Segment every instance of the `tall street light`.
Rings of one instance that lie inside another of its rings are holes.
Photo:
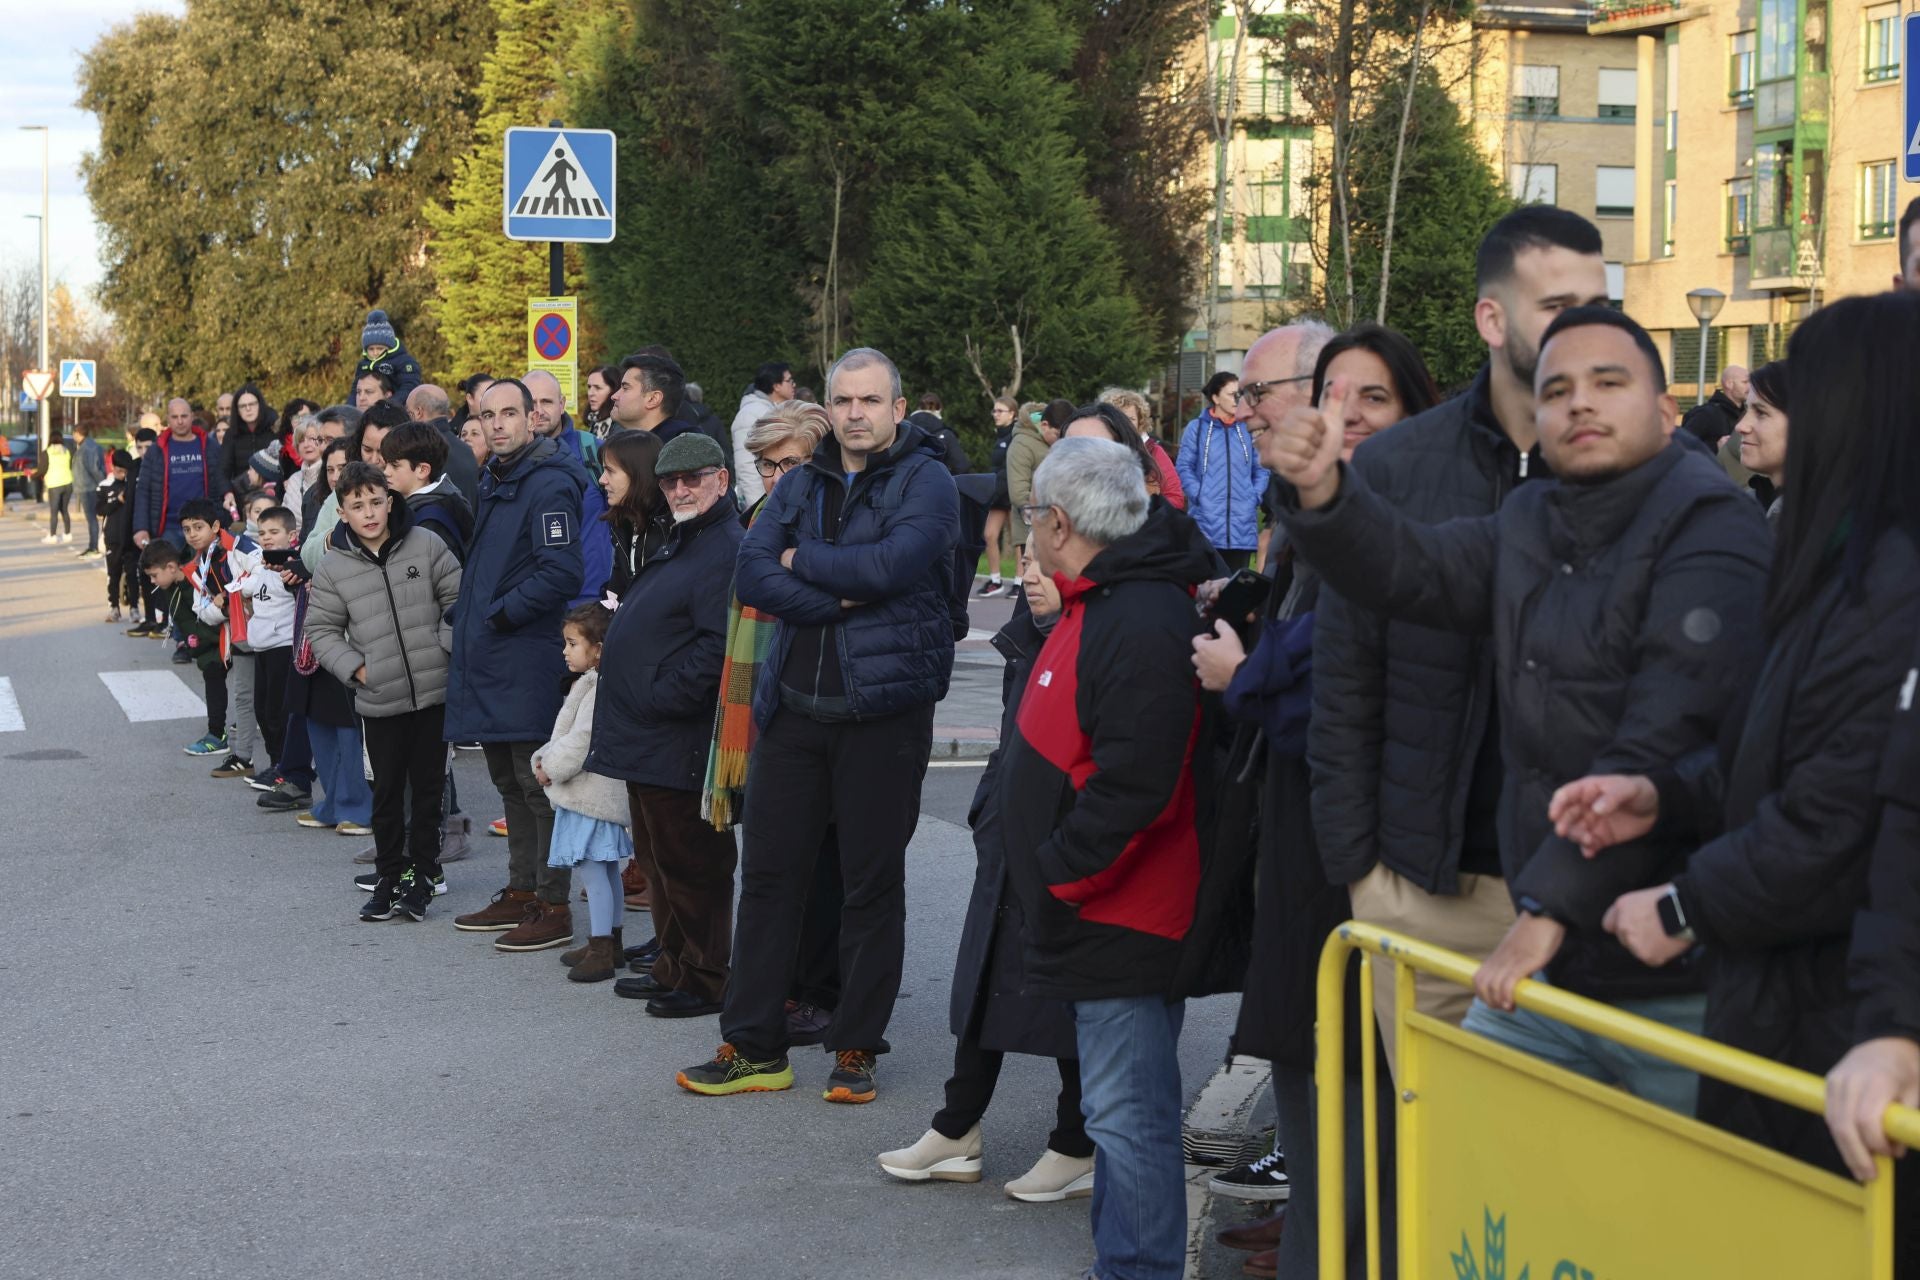
[[[1726,302],[1726,296],[1722,291],[1712,288],[1704,287],[1691,290],[1686,296],[1692,312],[1700,324],[1700,345],[1697,365],[1698,379],[1696,403],[1704,403],[1706,399],[1706,379],[1707,353],[1711,323]]]
[[[50,131],[47,125],[19,126],[22,131],[41,131],[43,144],[42,187],[42,209],[40,215],[40,284],[38,368],[43,371],[49,370],[49,222],[48,213]],[[43,457],[50,440],[50,397],[39,400],[39,439]]]

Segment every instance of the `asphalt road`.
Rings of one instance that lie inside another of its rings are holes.
[[[797,1087],[789,1093],[706,1100],[677,1089],[672,1072],[711,1055],[717,1020],[657,1022],[604,986],[569,985],[554,952],[507,956],[449,924],[505,883],[505,841],[477,836],[477,856],[449,867],[451,890],[424,924],[359,924],[350,856],[363,842],[302,830],[179,749],[201,731],[191,719],[132,720],[100,672],[176,673],[165,647],[104,625],[104,573],[62,548],[43,548],[13,502],[0,525],[0,719],[0,856],[18,874],[0,967],[0,1277],[577,1277],[1077,1277],[1090,1259],[1086,1204],[1016,1205],[998,1189],[1037,1157],[1050,1124],[1054,1070],[1041,1060],[1010,1060],[987,1123],[987,1179],[976,1186],[894,1184],[875,1168],[874,1153],[916,1139],[938,1101],[952,1046],[945,1021],[951,962],[975,861],[963,818],[979,771],[969,764],[930,770],[919,833],[909,853],[908,966],[874,1105],[840,1108],[819,1099],[829,1060],[816,1049],[796,1052]],[[1190,1098],[1218,1065],[1234,1010],[1230,999],[1190,1005],[1182,1051]],[[461,753],[458,789],[477,826],[498,812],[478,758]],[[1192,1274],[1234,1273],[1213,1257]]]

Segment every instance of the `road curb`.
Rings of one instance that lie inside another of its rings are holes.
[[[997,732],[982,730],[952,729],[936,727],[929,761],[970,760],[986,760],[999,745]]]

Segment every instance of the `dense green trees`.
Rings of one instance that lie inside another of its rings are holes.
[[[472,138],[473,72],[491,42],[491,26],[458,0],[426,0],[376,14],[338,0],[305,0],[297,6],[254,0],[196,0],[184,18],[145,15],[105,35],[83,60],[80,101],[101,121],[101,146],[82,167],[102,237],[106,271],[99,298],[122,330],[131,381],[207,396],[253,376],[281,395],[334,396],[343,391],[366,309],[386,308],[411,348],[432,367],[441,348],[424,306],[431,289],[423,205],[445,195],[456,157]]]

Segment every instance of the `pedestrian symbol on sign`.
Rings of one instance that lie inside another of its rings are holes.
[[[514,218],[538,217],[545,218],[606,218],[607,209],[591,180],[567,158],[564,134],[558,134],[537,171],[535,178],[524,187],[512,210]],[[577,178],[582,188],[576,192],[572,184]]]

